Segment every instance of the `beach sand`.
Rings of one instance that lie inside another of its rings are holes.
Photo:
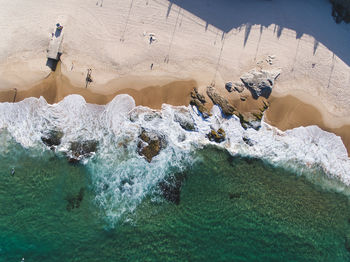
[[[114,90],[112,93],[95,93],[91,86],[84,87],[84,86],[79,87],[72,85],[67,77],[61,74],[61,66],[59,62],[57,66],[56,71],[51,73],[48,77],[28,89],[15,90],[17,89],[0,90],[0,102],[18,102],[28,97],[44,97],[48,103],[53,104],[59,102],[66,96],[72,94],[80,94],[88,103],[99,104],[108,104],[116,95],[123,94],[128,94],[134,98],[136,105],[140,105],[147,106],[153,109],[160,109],[163,103],[174,105],[188,105],[190,100],[190,93],[197,84],[194,80],[173,81],[163,85],[156,85],[160,82],[157,79],[149,80],[146,87],[144,81],[139,81],[135,80],[131,83],[127,81],[112,81],[105,86],[105,89]]]

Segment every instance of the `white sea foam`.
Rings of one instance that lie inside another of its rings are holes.
[[[320,176],[320,170],[326,174],[322,179],[328,188],[350,193],[350,160],[347,155],[347,151],[340,138],[334,134],[326,132],[315,126],[301,127],[283,132],[263,122],[260,131],[252,129],[243,130],[237,117],[223,118],[220,109],[215,105],[212,110],[213,116],[204,120],[193,107],[176,107],[164,104],[159,112],[140,106],[136,107],[133,98],[127,95],[118,95],[106,106],[87,104],[82,96],[70,95],[57,104],[49,105],[44,98],[29,98],[17,103],[0,103],[0,129],[6,129],[18,143],[25,147],[36,147],[47,150],[40,138],[51,130],[62,130],[64,135],[57,151],[67,151],[71,141],[97,140],[99,144],[97,154],[91,159],[85,161],[91,171],[93,184],[96,191],[96,202],[112,224],[125,214],[133,210],[161,179],[172,172],[179,172],[192,163],[191,151],[209,144],[214,144],[225,149],[233,155],[238,155],[261,158],[275,165],[292,168],[299,173],[306,173],[313,179],[313,175]],[[138,137],[143,128],[162,134],[167,141],[167,147],[149,163],[137,153]],[[227,138],[224,142],[217,144],[209,141],[205,135],[213,128],[217,130],[220,126],[225,130]],[[186,131],[173,119],[176,111],[177,117],[185,112],[184,119],[189,120],[189,113],[195,125],[196,131]],[[244,141],[243,137],[250,140],[249,144]],[[6,147],[4,142],[0,147]]]

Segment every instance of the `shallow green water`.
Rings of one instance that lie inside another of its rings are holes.
[[[209,148],[196,153],[198,160],[186,173],[187,177],[182,187],[181,200],[179,206],[162,200],[152,194],[130,215],[111,230],[94,200],[95,195],[88,168],[81,165],[71,165],[63,158],[57,157],[51,152],[39,154],[14,144],[7,153],[0,156],[0,261],[20,261],[23,256],[26,261],[292,261],[348,261],[350,257],[345,247],[346,238],[350,233],[350,208],[348,199],[342,195],[324,191],[304,179],[281,169],[277,169],[258,161],[230,157],[227,153],[215,149]],[[16,167],[16,174],[11,177],[10,172],[12,166]]]

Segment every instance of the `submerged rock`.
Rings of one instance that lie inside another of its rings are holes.
[[[254,69],[247,73],[242,76],[241,75],[241,80],[246,87],[250,90],[252,95],[254,99],[256,99],[260,96],[267,98],[270,96],[274,83],[274,82],[281,72],[280,70],[275,70],[269,71],[263,70],[259,71]]]
[[[86,141],[79,141],[71,142],[70,146],[70,150],[67,154],[68,158],[69,163],[76,163],[80,161],[81,159],[92,156],[93,153],[97,151],[98,142],[93,140],[88,140]]]
[[[163,135],[161,135],[153,131],[147,131],[143,129],[139,137],[141,140],[138,144],[138,151],[139,155],[144,156],[148,162],[152,161],[153,157],[159,154],[160,150],[166,147],[166,141]]]
[[[64,133],[62,131],[54,130],[50,130],[47,135],[41,137],[41,139],[44,144],[52,149],[54,149],[54,147],[60,145],[61,141],[61,137],[62,138]]]
[[[345,248],[349,253],[350,251],[350,238],[347,236],[345,236]]]
[[[229,196],[230,199],[237,199],[241,197],[242,195],[242,193],[230,193]]]
[[[85,189],[83,188],[81,188],[77,195],[69,195],[64,199],[67,201],[67,205],[66,207],[67,211],[71,211],[72,209],[79,208],[84,196],[84,193]]]
[[[210,111],[206,108],[204,104],[206,103],[205,97],[202,95],[198,93],[198,89],[196,88],[195,87],[191,93],[191,97],[190,104],[197,107],[198,111],[202,114],[203,118],[207,118],[212,115],[211,114]]]
[[[224,98],[217,93],[215,92],[215,88],[211,86],[208,86],[207,89],[207,94],[214,104],[220,106],[220,107],[225,115],[230,116],[234,114],[235,110],[235,108]]]
[[[174,114],[174,121],[180,124],[180,126],[184,129],[188,131],[193,131],[195,130],[195,126],[194,121],[189,111],[185,108],[180,108],[176,110]]]
[[[168,201],[173,203],[177,205],[180,203],[181,187],[185,179],[185,174],[181,173],[182,174],[176,174],[172,176],[165,180],[161,181],[158,185],[161,191],[163,197]]]
[[[226,137],[225,131],[221,128],[220,127],[217,131],[213,130],[211,130],[211,132],[207,134],[208,139],[211,141],[213,141],[217,143],[220,143],[224,141]]]

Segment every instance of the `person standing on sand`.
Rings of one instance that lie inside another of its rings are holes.
[[[153,62],[151,65],[151,71],[153,68]]]

